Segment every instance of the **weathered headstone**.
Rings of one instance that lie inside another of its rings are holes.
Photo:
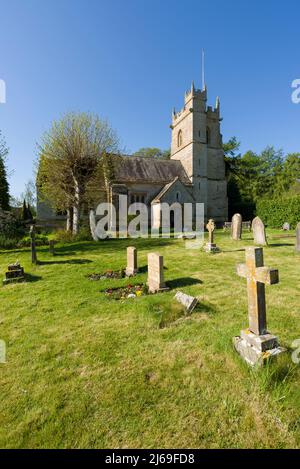
[[[14,283],[24,282],[25,280],[24,270],[21,266],[19,262],[15,262],[17,263],[11,264],[8,266],[8,270],[5,275],[5,279],[3,281],[3,285]]]
[[[49,240],[49,250],[50,254],[54,256],[55,254],[55,240]]]
[[[240,214],[236,214],[232,216],[231,234],[231,238],[234,240],[240,240],[242,236],[242,217]]]
[[[130,246],[130,247],[127,248],[127,260],[126,275],[129,276],[134,276],[137,272],[138,271],[137,264],[137,251],[135,247]]]
[[[191,314],[198,302],[198,299],[194,297],[188,295],[182,292],[178,291],[175,296],[175,299],[185,307],[186,313],[187,314]]]
[[[265,284],[271,285],[279,282],[278,270],[268,268],[264,266],[263,255],[263,249],[256,247],[248,247],[246,250],[246,264],[239,264],[237,267],[237,274],[247,279],[248,303],[249,328],[241,331],[240,336],[234,338],[234,344],[236,349],[246,362],[251,365],[262,364],[269,358],[275,356],[284,351],[278,344],[277,337],[267,332],[266,308],[265,297]]]
[[[35,227],[36,226],[32,225],[30,227],[31,249],[31,256],[32,262],[33,264],[37,264],[36,244],[35,235]]]
[[[267,245],[266,233],[265,232],[265,227],[262,221],[259,217],[255,217],[252,222],[252,228],[254,239],[254,244],[265,246]]]
[[[154,293],[158,291],[169,289],[166,286],[164,279],[163,264],[163,257],[157,253],[148,253],[148,284],[149,292]]]
[[[287,222],[285,222],[282,227],[283,230],[286,231],[290,231],[290,224]]]
[[[296,230],[296,247],[295,245],[296,252],[300,252],[300,221],[297,225]]]
[[[208,230],[209,238],[208,243],[206,243],[205,247],[205,251],[207,252],[214,253],[218,251],[220,251],[214,242],[214,236],[215,224],[213,219],[210,219],[206,226],[207,230]]]

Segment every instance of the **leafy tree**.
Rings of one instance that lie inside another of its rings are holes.
[[[108,168],[110,164],[110,155],[117,154],[119,147],[119,142],[116,134],[107,122],[92,114],[78,113],[71,113],[66,115],[59,121],[54,122],[50,131],[45,134],[39,148],[39,164],[37,181],[39,190],[43,197],[51,203],[54,209],[68,212],[69,226],[71,225],[70,217],[73,212],[73,233],[78,234],[81,216],[83,209],[94,201],[98,200],[107,183]]]
[[[284,190],[293,194],[300,193],[300,153],[293,153],[287,155],[284,163],[282,178],[282,183]]]
[[[151,158],[162,159],[169,159],[170,157],[170,149],[168,150],[162,150],[158,148],[154,147],[144,147],[142,148],[141,148],[136,152],[132,154],[132,156],[139,157]]]
[[[9,192],[9,185],[7,177],[6,160],[6,158],[8,154],[8,148],[6,144],[5,140],[2,136],[1,130],[0,132],[0,207],[4,210],[9,210],[9,199],[10,201]]]

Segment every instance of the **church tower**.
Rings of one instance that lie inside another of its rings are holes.
[[[222,147],[222,136],[220,130],[220,103],[217,97],[215,108],[206,105],[207,99],[207,91],[206,87],[202,90],[195,89],[193,82],[191,88],[185,93],[184,106],[182,110],[178,112],[173,111],[171,130],[172,128],[171,160],[180,160],[187,174],[193,185],[193,194],[195,201],[204,203],[205,211],[205,219],[212,218],[217,222],[223,222],[227,220],[228,214],[227,184],[225,176],[225,168],[224,153]]]

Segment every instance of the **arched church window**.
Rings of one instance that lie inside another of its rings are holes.
[[[207,144],[210,144],[211,142],[211,132],[209,127],[207,127],[206,132],[206,136]]]
[[[176,202],[180,202],[181,198],[181,194],[178,190],[178,192],[176,192]]]
[[[179,130],[178,132],[177,139],[177,144],[179,148],[182,144],[182,130]]]

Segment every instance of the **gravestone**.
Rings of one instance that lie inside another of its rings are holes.
[[[31,249],[31,256],[32,262],[33,264],[37,264],[36,244],[35,235],[35,227],[36,226],[32,225],[30,227]]]
[[[54,256],[55,254],[55,240],[50,240],[49,243],[49,250],[50,254]]]
[[[296,252],[300,252],[300,221],[297,225],[296,230],[296,247],[295,245]]]
[[[248,247],[246,250],[246,264],[239,264],[237,267],[237,274],[247,279],[248,309],[249,326],[247,330],[242,330],[239,337],[234,337],[234,346],[238,352],[248,364],[253,365],[257,364],[261,365],[268,359],[275,356],[284,351],[284,349],[278,346],[278,338],[267,331],[266,309],[265,294],[265,284],[272,285],[279,282],[278,270],[268,268],[264,266],[263,255],[263,249],[256,247]]]
[[[283,230],[286,231],[290,231],[290,224],[287,222],[285,222],[282,227]]]
[[[219,251],[219,249],[214,242],[214,236],[215,224],[213,219],[210,219],[207,225],[206,226],[207,229],[209,234],[209,239],[208,243],[206,243],[205,247],[205,251],[207,252],[214,253]]]
[[[164,290],[168,289],[166,286],[164,279],[163,266],[163,257],[157,253],[148,253],[148,284],[149,292],[153,293]]]
[[[137,272],[138,271],[137,264],[137,251],[135,247],[130,246],[130,247],[127,248],[127,259],[126,276],[134,276]]]
[[[175,296],[174,298],[185,307],[186,313],[187,314],[191,314],[198,302],[197,298],[190,296],[182,292],[178,291]]]
[[[25,280],[25,276],[23,266],[22,268],[20,264],[21,263],[17,262],[13,264],[9,264],[7,272],[5,274],[5,278],[3,281],[3,285],[7,285],[7,284],[24,282]]]
[[[252,228],[254,239],[254,244],[265,246],[267,245],[266,233],[265,232],[265,227],[262,221],[259,217],[256,217],[252,222]]]
[[[231,234],[231,238],[234,240],[240,240],[242,236],[242,217],[240,214],[236,214],[232,217]]]

